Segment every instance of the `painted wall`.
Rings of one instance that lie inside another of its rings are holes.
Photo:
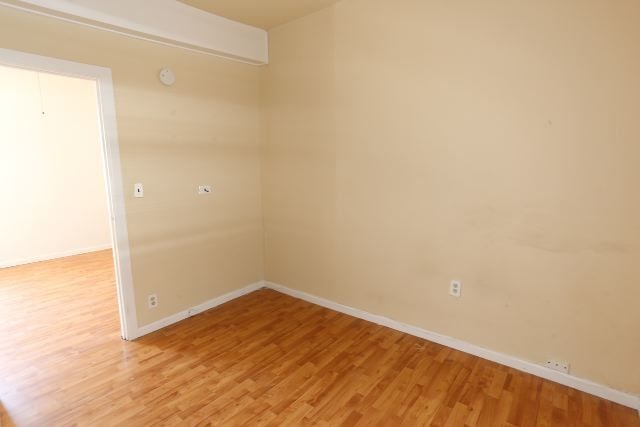
[[[111,247],[110,227],[104,177],[95,82],[5,67],[0,66],[0,196],[4,207],[0,221],[0,267],[4,267]]]
[[[639,178],[640,53],[638,49],[640,6],[637,2],[509,2],[498,0],[477,3],[398,0],[344,0],[332,7],[270,31],[271,66],[262,69],[0,8],[0,38],[7,48],[109,67],[113,70],[138,317],[142,326],[262,278],[536,362],[551,358],[571,361],[573,374],[640,394],[640,375],[634,357],[640,352],[638,300],[639,296],[640,194],[632,189]],[[155,75],[163,65],[175,69],[179,82],[169,89],[159,84]],[[446,295],[449,280],[464,280],[463,297],[457,300]],[[197,184],[213,184],[214,196],[203,198],[194,193]],[[131,189],[135,182],[145,183],[145,199],[133,199]],[[148,311],[145,297],[155,291],[161,307]],[[264,201],[265,272],[263,277],[262,197]],[[263,118],[267,144],[263,148]]]
[[[400,0],[343,0],[332,7],[270,31],[270,64],[265,71],[266,151],[264,169],[265,275],[268,280],[538,363],[550,358],[569,361],[574,375],[640,394],[640,373],[638,369],[640,310],[640,194],[635,187],[640,180],[640,3],[631,1],[447,2]],[[463,296],[459,300],[447,294],[451,279],[463,280]]]
[[[6,48],[112,68],[113,74],[120,146],[138,320],[141,326],[262,279],[262,225],[260,171],[261,125],[260,102],[261,71],[258,67],[124,37],[119,35],[0,7],[0,39]],[[172,87],[164,87],[158,80],[158,71],[165,66],[171,67],[177,75],[177,83]],[[137,181],[145,184],[145,199],[133,199],[133,186]],[[197,196],[197,184],[211,184],[215,192],[210,196]],[[157,292],[160,306],[152,310],[147,309],[147,296]]]

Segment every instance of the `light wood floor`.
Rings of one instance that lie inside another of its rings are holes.
[[[267,290],[258,291],[133,342],[122,342],[119,335],[111,254],[107,251],[8,269],[0,270],[0,417],[6,425],[54,426],[58,425],[137,426],[172,425],[319,425],[548,426],[640,426],[640,421],[635,411],[548,381],[429,342]]]

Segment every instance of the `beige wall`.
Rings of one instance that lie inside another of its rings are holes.
[[[640,88],[639,5],[636,1],[446,2],[398,0],[344,0],[337,5],[270,31],[271,64],[264,69],[170,48],[0,8],[0,40],[9,48],[108,67],[113,70],[138,315],[141,326],[263,278],[261,183],[264,200],[265,276],[269,280],[536,362],[551,358],[571,361],[573,374],[640,394],[640,374],[634,363],[640,351],[639,310],[640,193],[633,189],[640,178]],[[175,69],[179,81],[172,89],[159,85],[155,74],[164,65]],[[457,300],[446,295],[450,279],[464,280],[463,298]],[[214,197],[199,198],[193,190],[201,182],[214,185]],[[133,200],[130,191],[134,182],[144,182],[146,198]],[[159,294],[160,308],[146,310],[146,296],[153,291]],[[260,161],[263,118],[267,142],[262,171]]]
[[[154,44],[0,7],[0,39],[7,48],[111,68],[113,73],[133,272],[138,319],[144,325],[238,288],[262,279],[262,239],[260,165],[261,126],[260,99],[260,68],[227,60]],[[177,83],[170,89],[160,84],[156,74],[164,66],[172,67],[177,76]],[[195,192],[197,184],[211,184],[214,188],[214,196],[200,197]],[[145,199],[133,199],[133,185],[136,181],[145,183]],[[147,294],[158,293],[159,308],[147,310]]]
[[[640,4],[636,1],[490,1],[344,0],[333,7],[270,31],[270,65],[266,68],[264,93],[267,141],[264,171],[265,279],[538,363],[550,358],[570,361],[574,375],[640,394],[640,373],[638,369],[640,310],[640,192],[635,188],[640,180]],[[453,279],[463,280],[463,298],[448,297],[448,282]]]
[[[0,267],[4,267],[112,247],[103,168],[96,85],[93,81],[0,66],[0,180],[0,199],[3,206],[0,223]]]

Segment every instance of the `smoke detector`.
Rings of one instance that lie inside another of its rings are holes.
[[[164,68],[160,71],[159,76],[160,80],[164,85],[168,86],[172,86],[175,82],[176,78],[174,73],[171,69],[167,68]]]

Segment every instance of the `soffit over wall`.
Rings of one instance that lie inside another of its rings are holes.
[[[258,65],[268,63],[268,36],[265,30],[228,19],[190,6],[176,0],[131,1],[125,0],[0,0],[0,5],[51,17],[158,43],[187,49],[207,54],[217,55]]]
[[[277,26],[328,7],[338,2],[340,0],[178,0],[184,3],[202,10],[240,22],[268,30]]]

